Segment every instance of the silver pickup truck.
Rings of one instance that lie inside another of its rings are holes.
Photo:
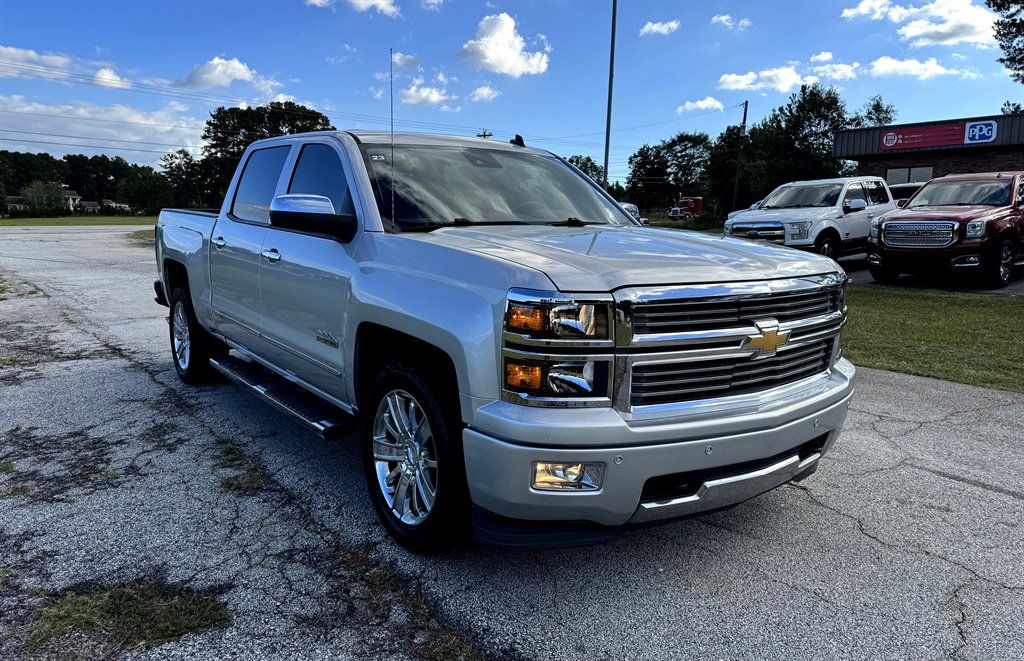
[[[602,541],[625,526],[681,517],[731,506],[813,472],[840,432],[854,388],[854,367],[841,356],[839,333],[846,320],[845,274],[831,259],[765,244],[641,226],[590,179],[558,157],[522,144],[428,135],[341,131],[286,136],[254,143],[245,152],[219,213],[164,209],[157,224],[157,301],[169,306],[170,343],[176,371],[189,384],[221,372],[328,438],[348,438],[358,428],[370,498],[387,532],[409,548],[425,551],[452,544],[470,530],[485,544],[532,547]]]

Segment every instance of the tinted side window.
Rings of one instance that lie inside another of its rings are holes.
[[[302,148],[288,191],[289,193],[322,195],[330,198],[336,213],[350,214],[354,213],[354,207],[340,159],[334,149],[327,145],[319,144],[307,144]]]
[[[848,188],[844,200],[844,206],[848,205],[851,200],[856,199],[863,199],[867,205],[867,199],[864,192],[863,186],[859,183],[851,183]]]
[[[1016,205],[1019,209],[1024,207],[1024,178],[1018,179],[1018,187],[1017,192]]]
[[[870,203],[873,205],[882,205],[890,202],[889,196],[883,185],[880,181],[870,181],[864,183],[870,198]]]
[[[240,179],[232,206],[232,214],[241,220],[260,223],[269,223],[269,209],[285,161],[288,155],[290,146],[280,146],[255,151],[250,155]]]

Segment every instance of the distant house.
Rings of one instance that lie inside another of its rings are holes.
[[[114,209],[118,211],[128,212],[130,210],[128,205],[124,203],[120,203],[109,199],[103,199],[100,203],[101,207],[106,208],[110,208]]]
[[[28,209],[28,206],[23,197],[19,196],[5,196],[5,203],[9,211],[14,210],[22,211]]]
[[[69,211],[74,211],[81,201],[81,196],[77,194],[77,192],[73,190],[64,190],[64,198]]]
[[[97,214],[100,209],[100,203],[95,201],[81,201],[79,204],[79,208],[82,213],[89,214]]]

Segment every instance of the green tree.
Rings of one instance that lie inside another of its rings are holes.
[[[39,154],[19,152],[12,152],[4,150],[0,152],[0,181],[8,191],[19,191],[35,181],[65,182],[68,174],[68,167],[66,163],[47,154]]]
[[[670,181],[669,160],[666,154],[658,145],[652,146],[645,144],[627,159],[630,171],[626,184],[626,192],[630,201],[642,209],[647,210],[655,207],[668,206],[674,201],[675,187]]]
[[[135,166],[127,177],[122,181],[120,189],[120,197],[134,209],[143,211],[146,215],[154,215],[162,208],[172,206],[174,199],[174,189],[166,177],[147,166]]]
[[[228,188],[232,176],[244,151],[252,141],[288,134],[335,129],[327,117],[320,112],[292,102],[272,102],[265,106],[247,108],[231,107],[220,107],[211,112],[211,117],[206,122],[202,137],[204,141],[204,169],[214,196],[222,198]]]
[[[566,158],[566,161],[579,169],[596,183],[602,186],[604,179],[604,168],[596,163],[592,157],[580,155],[572,155]]]
[[[1020,103],[1007,100],[1002,104],[1001,110],[1002,114],[1015,114],[1024,113],[1024,106]]]
[[[627,190],[620,182],[616,181],[610,183],[607,190],[608,194],[617,200],[622,201],[627,197]]]
[[[849,123],[849,128],[861,128],[887,126],[893,124],[898,116],[894,105],[885,103],[881,95],[874,95],[867,100],[860,110],[851,117]]]
[[[69,213],[65,202],[63,185],[56,182],[46,182],[37,180],[24,187],[20,193],[33,215],[46,217],[64,215]]]
[[[986,0],[987,6],[998,15],[995,25],[995,36],[1003,52],[1003,56],[997,60],[1005,66],[1010,72],[1012,79],[1019,83],[1024,83],[1024,4],[1017,0]]]
[[[161,168],[173,188],[175,207],[196,208],[204,206],[204,193],[206,185],[202,162],[198,160],[186,149],[179,149],[164,155],[161,159]],[[214,200],[210,197],[210,203],[214,204]]]
[[[711,141],[707,133],[699,132],[695,133],[681,132],[670,138],[661,142],[658,147],[665,155],[668,161],[669,180],[682,195],[702,195],[706,188],[706,173],[711,145]]]

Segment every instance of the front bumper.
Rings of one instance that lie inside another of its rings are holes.
[[[957,240],[953,245],[943,248],[895,248],[887,246],[877,239],[869,239],[868,258],[870,264],[885,267],[905,273],[927,273],[951,269],[980,266],[989,255],[992,244],[988,237]]]
[[[559,430],[522,424],[523,438],[500,438],[473,428],[464,429],[463,442],[467,475],[472,502],[487,512],[513,520],[578,522],[614,526],[681,517],[731,506],[814,471],[819,458],[831,448],[843,424],[854,387],[854,367],[841,359],[834,369],[826,392],[819,392],[811,403],[750,417],[738,430],[735,416],[683,424],[673,420],[620,432],[623,442],[613,446],[599,444],[609,430],[575,424],[571,432],[579,438],[594,439],[591,445],[552,447],[552,440],[566,440]],[[602,463],[606,466],[602,489],[588,492],[550,492],[531,489],[532,468],[535,461]],[[691,493],[644,499],[645,486],[651,479],[685,473],[700,478],[699,487]]]

